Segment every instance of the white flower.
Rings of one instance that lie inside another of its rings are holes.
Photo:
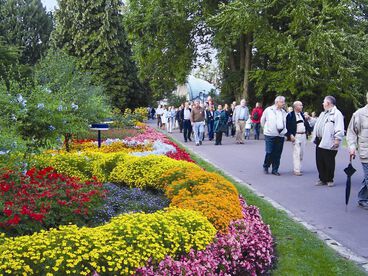
[[[38,109],[42,109],[46,106],[42,103],[39,103],[37,106]]]
[[[63,110],[63,106],[60,104],[57,109],[58,111],[62,111]]]
[[[78,110],[78,105],[73,103],[71,105],[72,110]]]

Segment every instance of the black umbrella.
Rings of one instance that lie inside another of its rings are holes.
[[[348,204],[350,195],[351,187],[351,177],[356,171],[356,170],[352,165],[352,159],[356,156],[351,155],[349,164],[344,170],[347,176],[346,186],[345,195],[345,201],[346,207]]]

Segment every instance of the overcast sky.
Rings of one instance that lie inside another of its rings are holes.
[[[54,9],[54,7],[57,6],[57,0],[42,0],[43,5],[46,6],[47,11],[55,10]]]

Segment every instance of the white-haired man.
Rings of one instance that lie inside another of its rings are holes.
[[[249,117],[249,110],[244,99],[242,99],[239,105],[235,107],[234,112],[232,118],[234,126],[235,124],[236,130],[236,143],[239,144],[244,144],[244,142],[245,124]]]
[[[302,176],[301,164],[303,159],[304,151],[307,139],[307,135],[311,133],[312,129],[309,124],[303,113],[303,104],[299,101],[295,101],[293,104],[293,111],[289,113],[286,118],[286,123],[287,131],[286,135],[293,144],[293,159],[294,175],[298,176]]]
[[[284,109],[285,101],[285,97],[281,96],[277,96],[275,100],[275,104],[265,109],[262,115],[261,120],[261,124],[263,128],[265,140],[265,151],[266,151],[264,163],[263,165],[264,171],[267,175],[269,172],[269,168],[272,164],[272,174],[278,176],[281,174],[278,171],[285,138],[285,134],[287,133],[286,122],[286,118],[287,114]]]
[[[326,185],[329,187],[334,187],[335,158],[340,144],[344,136],[344,118],[341,112],[336,108],[336,99],[332,96],[325,96],[323,103],[324,112],[322,112],[318,118],[314,127],[313,136],[312,140],[316,145],[316,164],[319,175],[319,179],[316,184],[318,186]]]
[[[351,156],[355,157],[357,149],[363,167],[364,175],[364,185],[360,191],[358,195],[358,205],[368,210],[368,104],[366,104],[363,108],[358,109],[353,115],[350,121],[347,131],[347,140]],[[367,103],[368,103],[368,92],[366,98]]]

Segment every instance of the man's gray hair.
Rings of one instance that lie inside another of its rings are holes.
[[[333,105],[336,105],[336,101],[335,97],[328,95],[330,96],[326,96],[325,99],[327,101]]]
[[[275,101],[275,104],[280,101],[284,101],[285,103],[285,97],[283,96],[278,96],[276,97],[274,103]]]
[[[295,101],[293,104],[294,109],[296,106],[296,105],[301,104],[302,106],[302,102],[300,101]]]

